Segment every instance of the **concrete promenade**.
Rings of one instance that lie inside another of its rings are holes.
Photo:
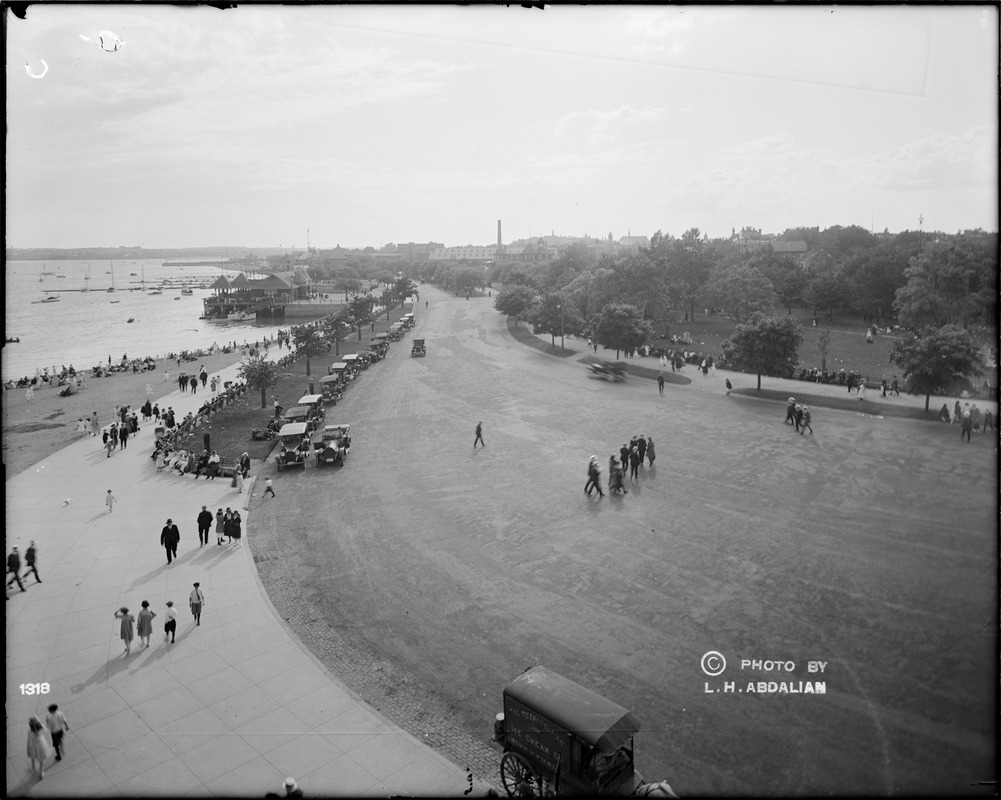
[[[394,725],[356,696],[309,653],[276,614],[258,580],[246,532],[255,522],[246,510],[254,484],[248,481],[241,496],[224,478],[213,481],[157,472],[151,458],[155,423],[150,422],[108,459],[98,438],[88,437],[54,454],[6,482],[6,545],[22,552],[35,540],[42,584],[24,579],[26,593],[9,587],[6,608],[7,796],[262,796],[280,790],[287,776],[294,776],[306,795],[443,795],[484,794],[489,787],[479,782],[472,786],[466,772]],[[57,703],[70,722],[61,762],[48,761],[43,781],[31,772],[26,754],[27,720],[34,713],[43,718],[50,703]],[[199,547],[196,518],[202,507],[240,509],[244,522],[243,544],[217,546],[213,529],[208,546]],[[136,616],[144,599],[156,613],[150,647],[144,650],[137,636],[127,657],[113,613],[124,604]],[[158,399],[161,409],[172,405],[179,419],[205,401],[205,392],[183,394],[174,389]],[[178,558],[169,567],[158,535],[169,517],[180,527]],[[197,580],[206,598],[201,625],[196,627],[186,600]],[[176,643],[164,642],[165,601],[172,600],[178,612]],[[108,488],[119,500],[110,514],[104,502]],[[236,378],[235,366],[221,372],[226,381]],[[153,386],[156,395],[169,384]]]

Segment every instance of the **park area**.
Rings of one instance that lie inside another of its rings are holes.
[[[403,347],[361,377],[336,412],[352,425],[352,454],[343,468],[278,473],[267,463],[278,497],[252,500],[249,536],[261,578],[278,610],[308,647],[372,705],[484,779],[495,780],[499,756],[488,744],[503,687],[530,665],[542,664],[632,709],[643,723],[636,740],[638,768],[647,780],[668,779],[680,794],[968,794],[994,775],[997,468],[996,437],[980,434],[967,446],[954,427],[827,409],[814,414],[815,436],[799,436],[782,423],[783,405],[716,391],[708,383],[670,384],[660,396],[654,382],[630,376],[624,384],[590,380],[582,363],[521,344],[487,298],[457,299],[429,287],[430,306],[412,335],[427,339],[428,357],[413,360]],[[597,453],[603,466],[624,440],[641,433],[656,440],[658,458],[622,496],[589,499],[582,491],[588,455]],[[711,677],[702,666],[711,650],[726,657],[726,671]],[[482,421],[486,448],[471,449],[476,422]]]

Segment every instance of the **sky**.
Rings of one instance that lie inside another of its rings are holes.
[[[6,246],[305,247],[346,247],[434,241],[450,246],[494,244],[500,219],[505,242],[532,236],[680,235],[694,226],[716,238],[748,226],[774,234],[796,226],[858,225],[878,231],[998,229],[998,10],[990,6],[609,6],[526,9],[519,6],[241,6],[235,9],[125,4],[81,5],[30,5],[25,20],[7,16]]]

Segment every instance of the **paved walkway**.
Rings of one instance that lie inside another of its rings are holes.
[[[328,672],[287,629],[260,586],[245,532],[255,521],[246,511],[253,485],[249,482],[240,496],[227,480],[205,481],[156,471],[151,458],[155,425],[149,423],[108,459],[98,439],[88,437],[56,453],[6,482],[7,553],[15,545],[22,554],[35,539],[42,585],[25,580],[26,594],[9,588],[6,606],[7,725],[6,788],[8,796],[263,795],[280,791],[286,776],[294,776],[307,795],[441,795],[486,794],[487,784],[471,785],[467,773],[388,721]],[[31,773],[26,754],[27,718],[34,713],[44,718],[48,704],[57,703],[70,721],[63,760],[49,763],[42,781]],[[244,508],[244,545],[199,546],[195,519],[202,506]],[[149,649],[134,640],[131,655],[125,656],[114,611],[125,604],[136,615],[144,599],[157,614]],[[180,528],[179,558],[168,567],[158,534],[169,516]],[[174,392],[159,400],[160,407],[173,406],[179,419],[199,406],[206,396]],[[195,626],[186,600],[196,580],[207,598],[200,626]],[[165,601],[172,600],[179,614],[176,644],[163,641]],[[109,487],[120,501],[110,514],[104,503]],[[21,691],[28,684],[47,684],[43,695]],[[226,380],[236,378],[235,365],[221,373]]]

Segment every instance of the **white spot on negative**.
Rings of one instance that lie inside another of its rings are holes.
[[[34,74],[29,67],[28,63],[25,64],[25,69],[30,78],[39,79],[43,78],[48,71],[48,66],[44,59],[39,59],[42,66],[42,72],[39,74]]]

